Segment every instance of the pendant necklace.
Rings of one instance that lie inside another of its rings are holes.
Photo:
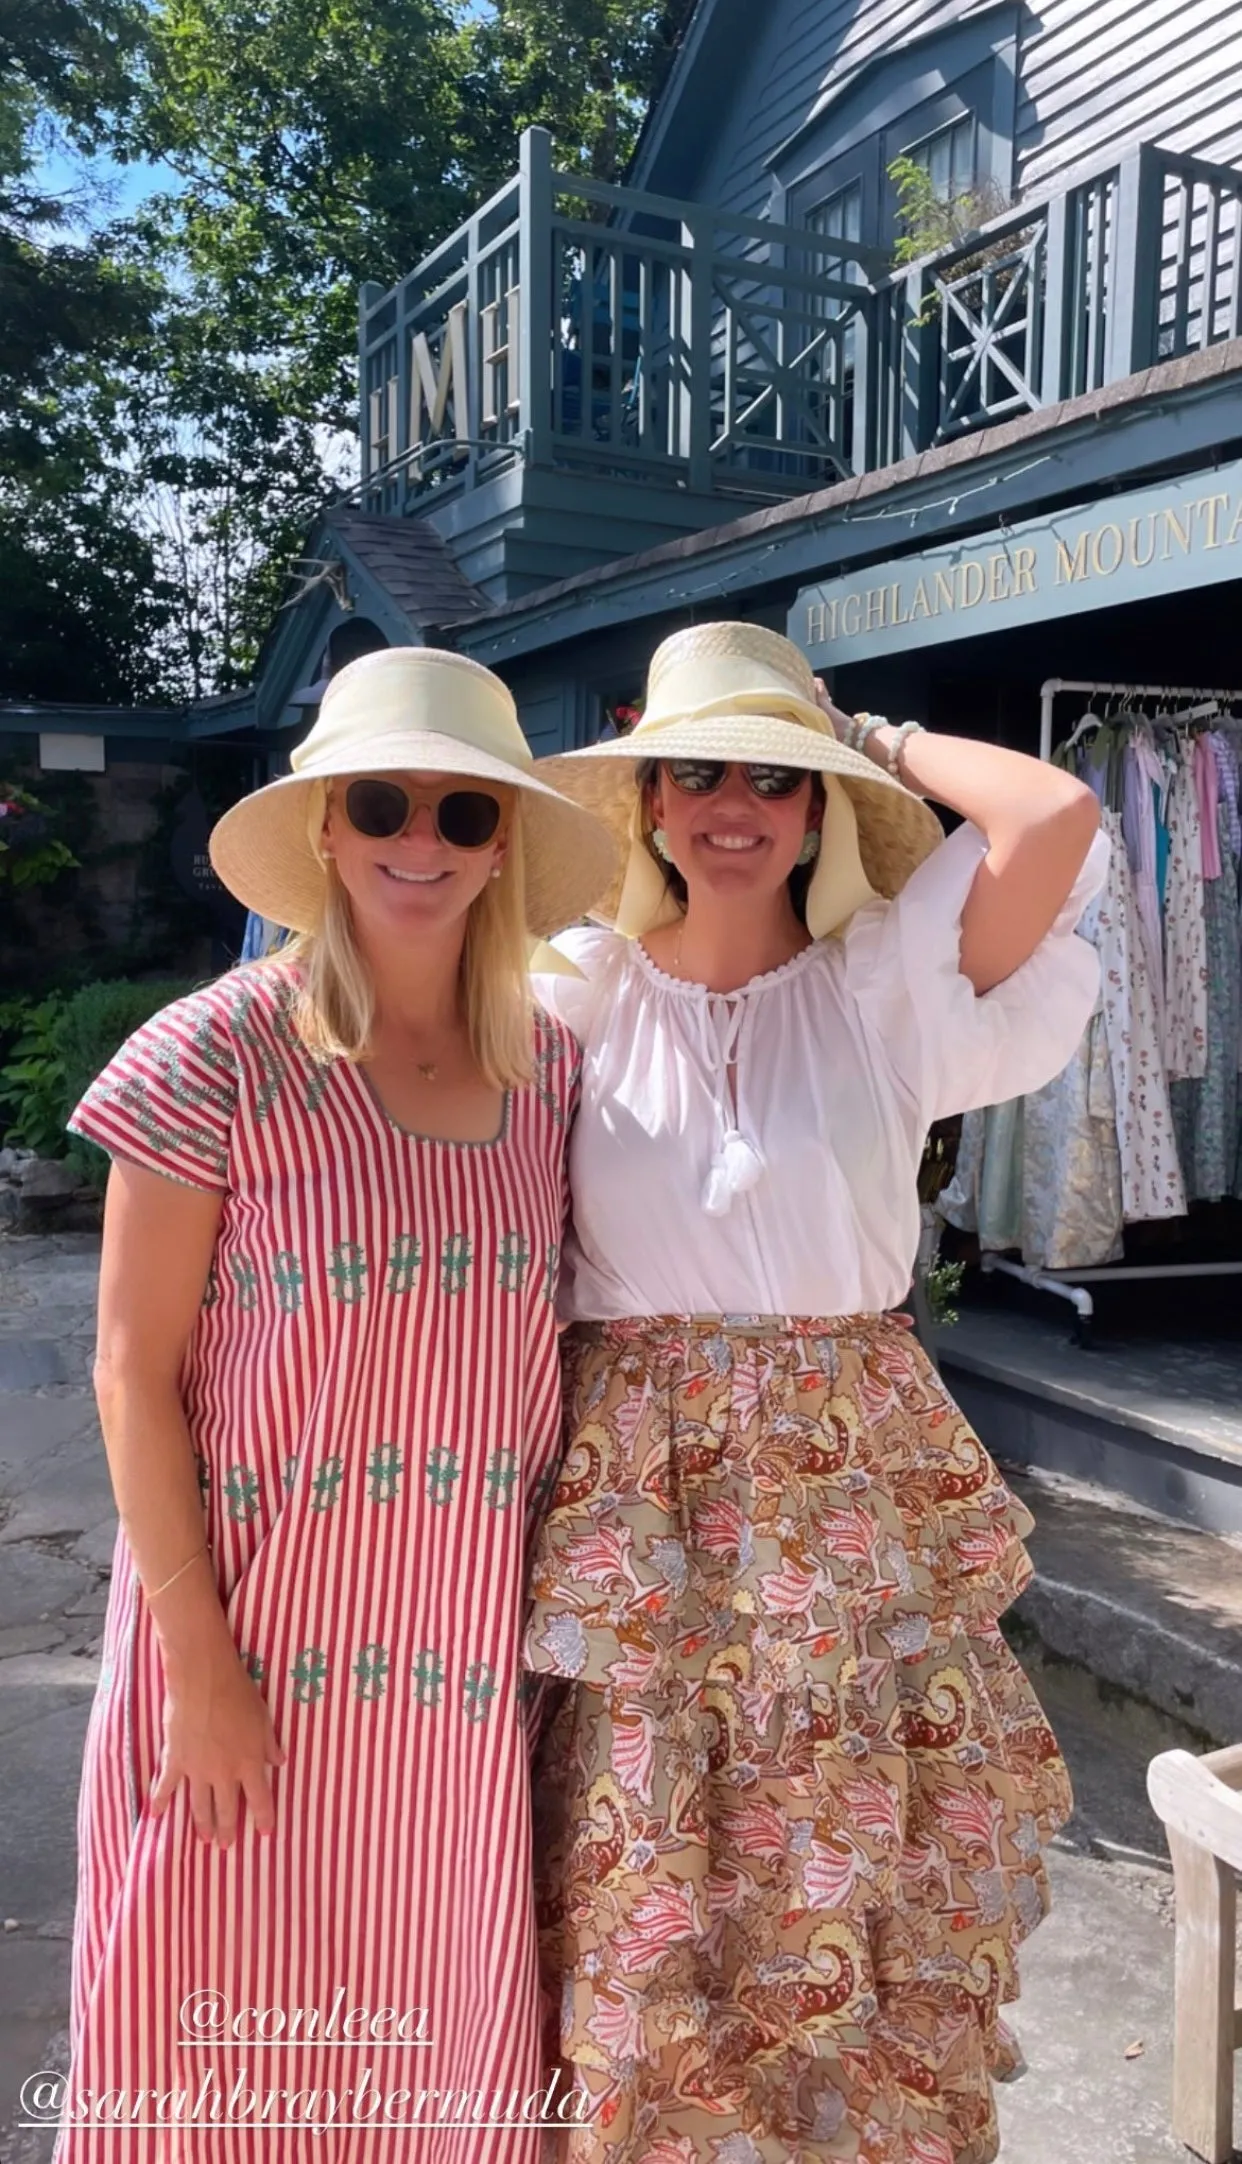
[[[438,1076],[438,1066],[433,1062],[416,1062],[416,1071],[422,1079],[430,1083],[435,1082]]]

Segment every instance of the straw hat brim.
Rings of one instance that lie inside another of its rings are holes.
[[[727,714],[668,722],[645,733],[641,726],[628,736],[537,762],[540,776],[605,821],[622,854],[616,875],[590,913],[604,921],[614,920],[620,899],[634,798],[636,766],[648,760],[684,757],[782,765],[838,777],[851,798],[857,818],[860,857],[869,883],[878,894],[892,899],[914,870],[944,840],[944,831],[929,805],[868,759],[825,732],[767,714]]]
[[[212,864],[225,886],[248,908],[291,931],[315,931],[321,919],[326,884],[324,871],[311,846],[308,830],[311,790],[337,773],[422,772],[504,784],[521,792],[529,932],[544,939],[586,916],[617,877],[620,850],[607,822],[533,772],[523,770],[455,738],[421,731],[403,743],[358,744],[350,767],[304,765],[298,773],[269,784],[231,808],[214,827],[209,845]]]

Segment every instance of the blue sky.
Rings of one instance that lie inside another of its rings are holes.
[[[106,191],[106,201],[99,206],[103,216],[121,217],[131,213],[149,194],[177,189],[181,183],[172,169],[166,165],[142,163],[121,166],[105,156],[87,162],[58,148],[51,148],[40,158],[37,174],[39,184],[50,194],[72,195],[88,175]],[[75,222],[71,220],[65,231],[72,232]]]

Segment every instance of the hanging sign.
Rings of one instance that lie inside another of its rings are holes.
[[[833,667],[923,646],[1242,578],[1242,466],[1241,462],[1025,522],[802,589],[789,615],[788,632],[816,667]]]

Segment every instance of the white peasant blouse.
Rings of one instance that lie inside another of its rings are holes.
[[[583,1047],[583,1092],[569,1152],[574,1221],[566,1237],[559,1311],[566,1321],[695,1314],[830,1316],[886,1312],[909,1293],[920,1228],[917,1175],[927,1133],[934,1120],[1037,1090],[1071,1059],[1098,1000],[1098,956],[1075,927],[1107,875],[1108,842],[1099,834],[1055,926],[1024,966],[982,997],[959,971],[960,916],[987,842],[967,824],[933,852],[892,902],[876,901],[857,912],[841,935],[814,943],[785,965],[723,995],[660,971],[637,942],[598,928],[570,930],[555,942],[582,974],[537,976],[537,996],[571,1028]]]

